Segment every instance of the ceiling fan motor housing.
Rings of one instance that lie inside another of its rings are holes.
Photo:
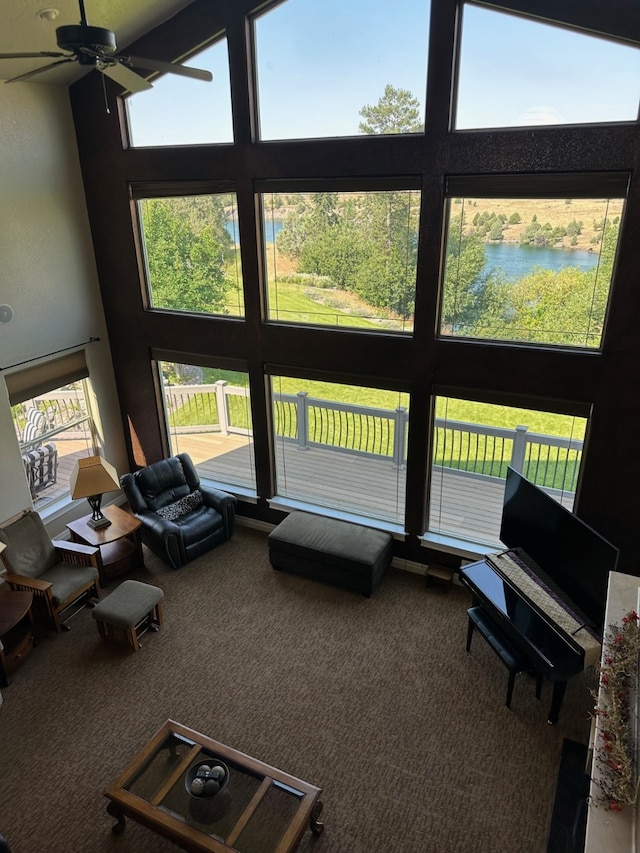
[[[117,47],[115,34],[111,31],[104,28],[80,24],[81,25],[69,25],[61,26],[56,29],[56,38],[58,46],[62,49],[76,54],[80,64],[95,64],[96,56],[110,56],[116,52]]]

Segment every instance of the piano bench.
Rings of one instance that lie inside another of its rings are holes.
[[[509,677],[505,706],[510,707],[515,680],[517,674],[530,668],[529,662],[511,645],[507,636],[481,606],[476,606],[468,609],[468,625],[466,649],[469,653],[474,627],[481,634],[509,671]]]

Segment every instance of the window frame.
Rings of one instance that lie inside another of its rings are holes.
[[[138,146],[133,144],[128,103],[130,98],[138,93],[125,92],[117,99],[121,144],[123,150],[141,151],[150,150],[158,150],[164,147],[172,147],[184,149],[207,145],[232,146],[235,142],[234,138],[227,142],[177,143]],[[228,37],[226,28],[217,28],[215,33],[195,47],[191,46],[177,58],[173,55],[165,60],[173,64],[182,64],[196,58],[200,54],[223,40],[227,40],[227,52],[228,50]],[[164,72],[147,72],[143,77],[151,83],[162,76]],[[230,91],[230,104],[232,116],[232,133],[233,131],[233,98]],[[175,45],[176,30],[172,30],[170,44]],[[161,59],[161,53],[156,53],[154,58]]]
[[[515,125],[468,128],[455,128],[455,121],[457,113],[465,6],[501,13],[523,20],[558,28],[568,32],[582,34],[623,46],[640,47],[640,31],[636,38],[629,36],[628,22],[623,17],[614,21],[605,12],[599,21],[600,10],[588,8],[584,10],[584,20],[580,21],[583,10],[570,4],[560,4],[551,0],[548,16],[533,14],[528,0],[495,0],[491,3],[480,0],[462,0],[457,17],[453,76],[451,85],[448,130],[453,134],[486,133],[490,134],[516,132],[554,128],[575,128],[630,126],[637,124],[640,119],[640,102],[636,119],[540,125]],[[564,8],[568,9],[564,20]]]
[[[91,379],[84,349],[80,349],[60,358],[42,360],[33,366],[6,373],[5,378],[13,424],[16,446],[21,456],[31,448],[63,433],[72,426],[87,424],[90,446],[87,451],[88,456],[99,454],[98,440],[92,401],[93,396],[90,385]],[[15,428],[14,407],[40,397],[45,397],[49,393],[58,393],[61,386],[81,382],[83,399],[86,415],[81,416],[62,426],[48,430],[32,441],[21,442]],[[32,507],[45,517],[60,507],[72,505],[71,491],[68,483],[66,490],[52,496],[48,499],[38,498],[38,492],[31,489],[25,467],[25,484],[31,496]]]
[[[134,236],[141,297],[144,311],[155,313],[230,320],[231,321],[244,321],[247,312],[237,315],[213,314],[190,310],[180,310],[152,305],[152,288],[149,275],[149,264],[142,216],[139,203],[146,200],[179,199],[191,197],[223,195],[229,194],[234,196],[238,222],[238,241],[239,263],[242,264],[241,225],[236,181],[183,181],[149,182],[134,181],[129,183],[129,208]]]
[[[373,177],[371,178],[350,177],[266,179],[254,181],[254,195],[258,241],[258,255],[260,267],[262,322],[269,325],[291,328],[308,328],[337,331],[341,333],[384,337],[388,336],[401,339],[412,339],[415,334],[415,304],[418,300],[419,284],[419,274],[422,250],[420,237],[423,206],[423,176],[407,175]],[[411,191],[419,193],[417,209],[418,223],[416,250],[416,271],[414,297],[413,328],[409,331],[388,329],[382,331],[346,326],[337,327],[315,323],[293,322],[269,316],[269,281],[267,267],[266,245],[264,239],[264,224],[266,220],[264,205],[264,196],[271,194],[280,194],[284,195],[326,193],[377,193]]]
[[[330,372],[305,369],[295,369],[288,365],[276,364],[266,364],[265,371],[268,410],[267,415],[269,429],[273,471],[273,494],[268,500],[270,508],[290,511],[296,508],[319,514],[343,519],[389,531],[396,537],[404,537],[407,527],[407,487],[406,483],[401,496],[403,510],[401,519],[395,521],[361,513],[349,508],[337,508],[314,503],[297,496],[285,496],[278,491],[278,451],[276,446],[279,438],[276,434],[275,417],[275,406],[273,396],[274,382],[281,379],[327,383],[383,391],[407,397],[405,424],[407,432],[403,440],[404,450],[404,464],[399,470],[405,470],[410,445],[411,413],[411,394],[409,386],[405,381],[399,381],[392,386],[390,382],[382,382],[371,377],[356,377],[352,375]],[[393,456],[388,456],[389,464],[393,464]],[[346,452],[338,448],[336,452]]]
[[[433,385],[430,390],[429,401],[429,420],[425,490],[425,501],[421,531],[419,538],[423,547],[438,547],[464,557],[475,559],[479,556],[495,551],[495,547],[479,541],[472,536],[461,538],[452,533],[445,533],[430,530],[429,522],[431,513],[436,423],[436,402],[438,398],[454,399],[474,403],[528,410],[581,419],[586,420],[581,461],[577,476],[574,497],[574,507],[579,504],[582,488],[585,461],[588,457],[593,415],[593,404],[587,401],[567,400],[545,397],[533,397],[527,394],[502,393],[486,389],[441,385]]]
[[[589,354],[601,354],[606,345],[608,320],[614,293],[619,245],[622,238],[631,174],[625,171],[615,172],[585,173],[542,173],[446,175],[444,181],[444,201],[442,219],[442,239],[436,319],[435,339],[441,341],[472,342],[481,346],[511,347],[570,352],[577,351]],[[442,331],[442,314],[444,305],[446,264],[449,228],[451,224],[450,208],[453,198],[522,199],[554,199],[570,198],[581,199],[618,198],[622,200],[619,237],[610,280],[600,345],[596,347],[576,345],[451,335],[445,335]]]
[[[161,366],[163,362],[178,363],[188,366],[226,370],[246,374],[250,414],[252,401],[250,375],[247,363],[239,359],[209,356],[163,349],[153,348],[151,354],[151,364],[156,386],[156,406],[163,431],[163,439],[168,456],[183,451],[173,450],[172,431],[170,416],[165,403],[164,384]],[[242,497],[242,501],[257,502],[257,471],[254,441],[254,429],[249,432],[250,438],[248,450],[250,457],[250,468],[253,474],[254,488],[237,483],[230,483],[223,480],[209,477],[199,472],[203,482]]]

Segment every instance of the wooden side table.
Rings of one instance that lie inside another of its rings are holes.
[[[10,682],[9,675],[21,665],[35,643],[33,622],[31,608],[33,593],[28,591],[19,591],[1,590],[0,595],[0,686],[8,686]]]
[[[91,518],[90,514],[80,519],[71,522],[66,525],[74,542],[91,545],[99,548],[98,566],[101,584],[105,585],[113,578],[129,570],[135,565],[140,567],[144,566],[140,531],[141,521],[114,504],[103,508],[103,514],[112,522],[109,526],[93,530],[86,522]]]

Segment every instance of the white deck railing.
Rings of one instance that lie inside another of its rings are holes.
[[[503,479],[508,465],[548,489],[574,493],[583,445],[583,441],[531,432],[524,424],[512,429],[435,418],[435,464],[460,471],[471,477]],[[339,452],[348,452],[363,456],[386,457],[398,468],[405,466],[408,423],[408,412],[403,406],[392,410],[348,404],[310,397],[304,390],[294,395],[273,394],[276,436],[296,442],[301,451],[312,447],[330,447]],[[171,430],[177,433],[213,431],[223,434],[252,434],[248,389],[230,385],[221,380],[211,385],[165,386],[166,407]]]

